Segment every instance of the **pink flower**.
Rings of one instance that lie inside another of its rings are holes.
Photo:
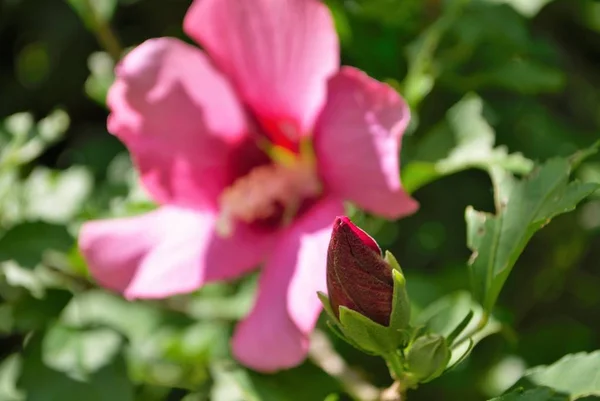
[[[195,0],[183,23],[186,32],[203,46],[206,52],[173,38],[150,39],[132,51],[117,68],[117,78],[109,94],[109,131],[126,143],[144,185],[160,207],[147,215],[86,223],[81,231],[80,245],[92,273],[101,285],[121,292],[128,298],[160,298],[196,290],[207,282],[236,278],[264,262],[257,299],[250,314],[237,326],[233,341],[234,355],[245,365],[261,371],[272,371],[297,365],[305,358],[309,336],[322,309],[315,293],[326,289],[326,256],[334,218],[343,213],[342,200],[351,200],[364,209],[392,219],[414,212],[419,205],[400,188],[398,156],[401,136],[409,121],[409,108],[393,89],[350,67],[339,68],[338,42],[328,7],[316,0]]]

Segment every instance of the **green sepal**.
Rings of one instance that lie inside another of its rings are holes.
[[[376,353],[363,348],[344,333],[344,330],[340,322],[333,312],[328,296],[318,290],[317,294],[323,306],[326,313],[330,319],[327,321],[328,325],[332,331],[341,339],[362,352],[373,355],[376,355]]]
[[[338,319],[334,313],[329,300],[329,297],[325,294],[323,292],[317,291],[317,295],[323,306],[325,311],[334,324],[340,328],[341,328],[340,323]]]
[[[330,321],[327,322],[329,328],[330,328],[335,335],[344,341],[358,350],[366,354],[374,356],[378,355],[378,354],[372,351],[367,350],[363,348],[355,342],[353,341],[345,335],[344,335],[339,326],[335,324]]]
[[[390,266],[393,270],[400,272],[403,276],[403,272],[399,263],[393,254],[388,250],[385,251],[384,259]]]
[[[375,322],[355,311],[341,305],[339,309],[340,315],[340,322],[342,327],[342,331],[346,336],[359,345],[359,347],[376,354],[383,356],[395,351],[405,339],[406,334],[381,325]]]
[[[386,250],[385,260],[392,268],[392,276],[394,284],[392,306],[390,321],[390,328],[397,331],[405,330],[409,327],[411,310],[409,298],[406,289],[406,281],[399,264],[393,254]]]

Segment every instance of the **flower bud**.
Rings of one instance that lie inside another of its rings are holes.
[[[443,336],[435,335],[428,335],[417,338],[410,348],[406,357],[408,370],[415,378],[421,382],[429,381],[441,375],[445,369],[450,359],[451,354],[445,339]]]
[[[330,303],[333,312],[339,320],[339,307],[344,306],[359,313],[375,322],[385,326],[389,326],[393,302],[394,283],[391,266],[384,259],[380,248],[373,238],[356,226],[347,217],[343,216],[336,218],[328,251],[327,264],[327,285]]]

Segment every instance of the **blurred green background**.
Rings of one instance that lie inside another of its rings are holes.
[[[74,245],[78,225],[87,219],[136,213],[152,207],[138,187],[124,147],[106,132],[105,92],[112,79],[113,62],[92,33],[99,27],[82,0],[0,0],[0,262],[0,401],[143,400],[234,401],[255,399],[240,397],[239,388],[249,388],[263,400],[321,400],[340,389],[338,384],[309,362],[298,369],[273,376],[260,375],[230,366],[227,340],[233,324],[251,305],[254,277],[229,285],[212,285],[196,294],[163,302],[127,303],[116,296],[94,288],[86,278],[85,266]],[[600,139],[600,2],[587,0],[328,0],[341,40],[343,61],[399,88],[413,107],[413,123],[403,143],[402,165],[444,158],[455,143],[451,131],[445,128],[447,110],[472,91],[484,101],[483,116],[496,133],[496,143],[536,161],[571,153]],[[467,361],[447,375],[408,394],[410,400],[483,400],[500,394],[530,366],[552,363],[566,353],[600,349],[600,196],[595,196],[538,233],[521,256],[500,298],[495,316],[505,324],[503,330],[481,342]],[[357,213],[354,219],[396,255],[407,276],[410,294],[417,310],[452,290],[468,289],[465,207],[493,211],[492,189],[487,173],[469,168],[430,183],[414,192],[422,207],[418,214],[394,223]],[[130,47],[155,36],[183,36],[181,25],[190,0],[96,0],[97,19],[112,26],[123,46]],[[337,350],[377,386],[391,384],[383,361],[365,356],[331,337]],[[587,160],[576,173],[582,179],[600,181],[600,157]]]

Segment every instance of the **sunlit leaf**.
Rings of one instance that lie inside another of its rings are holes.
[[[483,101],[473,93],[465,97],[448,111],[445,123],[439,126],[420,144],[418,152],[413,161],[409,162],[402,170],[402,183],[407,191],[412,192],[430,182],[440,178],[466,169],[475,168],[487,170],[497,167],[518,173],[527,173],[533,168],[533,163],[518,153],[509,154],[505,146],[494,146],[495,138],[494,130],[487,122],[483,116]],[[440,144],[447,143],[453,136],[454,142],[448,151],[439,150]]]
[[[41,155],[46,148],[63,137],[70,125],[70,119],[68,114],[63,110],[57,109],[42,119],[34,126],[32,126],[33,119],[30,113],[19,113],[9,117],[5,122],[4,129],[10,134],[10,138],[2,137],[2,131],[0,127],[0,166],[9,167],[16,167],[30,162]]]
[[[22,362],[22,357],[17,354],[13,354],[4,359],[0,364],[0,400],[5,401],[21,401],[25,400],[24,394],[18,389],[16,384],[20,373]]]
[[[207,365],[212,359],[226,356],[229,349],[229,327],[225,322],[211,321],[195,322],[184,314],[171,311],[146,302],[130,302],[116,295],[99,290],[89,290],[74,297],[64,310],[59,319],[62,325],[73,329],[86,330],[90,327],[101,327],[108,328],[125,337],[127,341],[127,359],[130,375],[137,380],[156,385],[195,389],[209,378]]]
[[[547,366],[540,366],[529,369],[519,381],[504,395],[491,401],[568,401],[580,399],[595,399],[594,396],[600,396],[600,382],[598,374],[600,370],[600,350],[590,353],[579,353],[566,355],[555,363]]]
[[[86,81],[85,86],[86,94],[92,99],[101,105],[105,107],[107,93],[115,78],[114,72],[115,64],[113,60],[109,54],[105,52],[95,52],[90,55],[88,59],[88,67],[90,71],[90,75]]]
[[[544,6],[553,1],[554,0],[485,0],[492,3],[503,3],[511,5],[513,8],[523,15],[527,17],[532,17],[536,15]]]
[[[40,219],[52,223],[65,223],[69,221],[81,210],[84,202],[91,193],[93,182],[93,178],[90,172],[85,168],[76,166],[60,171],[54,171],[40,167],[36,168],[26,180],[23,189],[26,202],[26,215],[32,219]]]
[[[122,337],[114,331],[106,328],[88,329],[81,329],[73,328],[60,324],[55,324],[47,330],[42,342],[42,357],[44,362],[48,367],[64,373],[75,379],[82,380],[86,379],[92,374],[111,363],[120,349],[122,342]]]
[[[598,375],[600,371],[600,351],[596,351],[591,353],[579,353],[567,355],[551,365],[535,367],[527,371],[523,377],[514,386],[528,388],[540,386],[546,386],[551,388],[560,393],[568,394],[571,400],[587,396],[600,396],[600,378]]]

